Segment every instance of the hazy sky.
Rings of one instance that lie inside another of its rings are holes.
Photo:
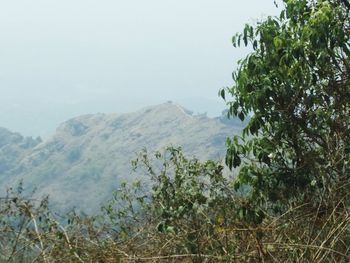
[[[80,114],[102,112],[121,112],[132,111],[145,106],[173,100],[195,111],[217,114],[225,108],[217,94],[219,88],[232,85],[231,74],[243,51],[232,48],[231,39],[232,35],[241,30],[245,22],[252,22],[266,15],[277,14],[277,10],[272,0],[96,0],[0,0],[0,126],[29,135],[47,135],[62,121]]]

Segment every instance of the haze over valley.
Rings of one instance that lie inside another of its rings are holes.
[[[226,107],[224,103],[216,94],[221,87],[233,85],[231,75],[237,60],[242,58],[247,49],[233,49],[231,38],[246,23],[278,12],[272,1],[251,0],[240,3],[230,0],[213,1],[209,0],[151,0],[147,1],[139,0],[126,1],[112,0],[62,0],[58,1],[48,0],[24,1],[14,0],[2,2],[0,13],[0,30],[1,34],[0,49],[0,126],[19,132],[26,136],[36,136],[47,137],[53,134],[57,125],[70,118],[86,114],[119,112],[124,113],[135,111],[140,108],[163,103],[168,100],[172,100],[197,113],[208,113],[209,117],[219,116]]]

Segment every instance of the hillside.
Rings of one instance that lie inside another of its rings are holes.
[[[44,142],[22,137],[18,134],[7,132],[9,134],[0,137],[0,143],[2,156],[15,156],[10,160],[0,159],[1,172],[0,177],[3,192],[6,187],[13,186],[22,178],[26,187],[31,189],[37,187],[36,195],[41,196],[49,194],[51,203],[58,208],[65,209],[76,207],[87,212],[95,211],[101,201],[105,200],[120,182],[133,180],[137,178],[145,179],[139,174],[131,173],[131,161],[144,147],[149,151],[161,150],[170,145],[183,147],[185,153],[190,156],[194,155],[204,159],[209,158],[219,160],[223,158],[225,149],[224,145],[226,137],[238,132],[240,125],[234,121],[229,122],[224,118],[209,118],[204,115],[193,115],[185,109],[175,104],[169,102],[160,105],[143,109],[136,112],[125,114],[100,114],[80,116],[69,120],[60,125],[53,136]]]
[[[4,128],[0,128],[0,174],[4,174],[15,167],[21,159],[23,159],[25,155],[29,154],[31,150],[40,143],[42,142],[40,137],[34,139],[30,137],[24,137],[18,133],[11,132]]]

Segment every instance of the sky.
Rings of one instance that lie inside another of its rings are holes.
[[[233,48],[231,39],[234,34],[241,31],[245,23],[254,23],[268,15],[275,15],[279,12],[272,0],[101,0],[0,0],[0,126],[19,132],[27,136],[49,136],[61,122],[79,115],[93,113],[120,113],[134,111],[146,106],[159,104],[171,100],[195,112],[202,113],[207,112],[209,116],[219,115],[226,105],[217,95],[220,88],[233,85],[232,74],[238,59],[242,58],[247,51]]]

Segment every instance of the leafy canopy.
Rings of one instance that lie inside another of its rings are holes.
[[[299,198],[309,198],[311,193],[348,179],[350,154],[350,84],[350,41],[350,32],[349,5],[347,1],[325,1],[283,0],[284,7],[279,17],[269,17],[255,26],[246,25],[243,33],[233,36],[233,44],[236,48],[242,45],[252,47],[253,51],[239,63],[239,68],[233,75],[235,86],[220,91],[220,95],[225,99],[227,92],[232,98],[228,102],[230,116],[237,116],[242,120],[250,117],[250,121],[244,130],[242,136],[227,140],[226,164],[231,168],[240,167],[235,186],[238,188],[247,185],[251,186],[251,199],[261,202],[269,201],[282,203]]]

